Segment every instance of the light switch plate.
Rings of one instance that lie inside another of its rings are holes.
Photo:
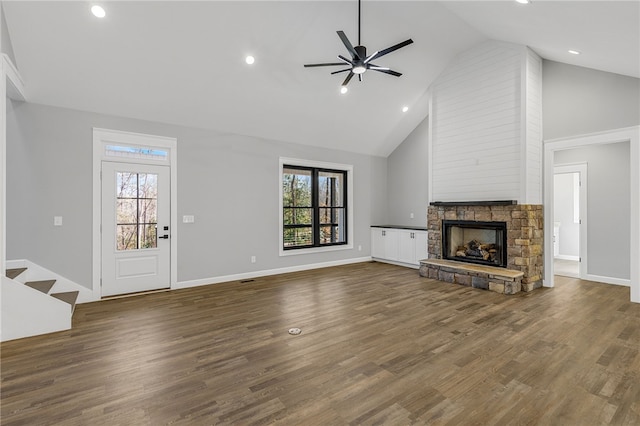
[[[184,215],[183,218],[183,223],[194,223],[195,221],[194,215]]]
[[[62,226],[63,220],[62,216],[54,216],[54,226]]]

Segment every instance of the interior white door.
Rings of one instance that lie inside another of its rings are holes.
[[[166,166],[109,162],[103,161],[102,166],[102,277],[102,297],[166,288],[170,287],[170,175],[170,168]]]

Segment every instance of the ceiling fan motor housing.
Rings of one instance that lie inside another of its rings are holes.
[[[366,58],[366,47],[362,46],[355,46],[354,49],[358,56],[353,58],[353,65],[352,72],[356,74],[363,74],[368,68],[364,61]]]

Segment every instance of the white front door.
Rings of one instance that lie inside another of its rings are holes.
[[[102,161],[102,168],[102,293],[102,297],[166,288],[170,287],[170,182],[170,167],[164,166]]]

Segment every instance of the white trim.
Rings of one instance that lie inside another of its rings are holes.
[[[427,174],[428,178],[427,187],[428,194],[427,195],[427,205],[428,207],[433,200],[433,168],[434,164],[433,151],[433,122],[434,124],[433,115],[433,93],[430,89],[429,93],[428,118],[427,154],[427,168],[428,166]]]
[[[640,303],[640,244],[640,125],[626,128],[546,141],[544,147],[544,216],[548,218],[553,217],[553,181],[554,155],[556,151],[597,144],[606,144],[629,141],[630,145],[630,186],[631,190],[630,197],[631,214],[630,233],[631,237],[630,256],[630,298],[632,302]],[[545,274],[543,283],[545,287],[554,287],[553,264],[553,221],[545,219],[544,228],[544,252]]]
[[[588,196],[588,164],[584,162],[578,163],[569,163],[554,165],[554,174],[573,173],[579,173],[581,184],[579,190],[579,213],[580,217],[579,234],[579,256],[570,256],[576,259],[566,259],[571,260],[581,261],[579,265],[579,278],[586,279],[588,268]],[[562,259],[560,255],[555,257]]]
[[[397,261],[390,260],[381,258],[372,257],[372,260],[376,262],[391,264],[399,266],[406,267],[414,269],[418,269],[420,268],[420,264],[414,264]]]
[[[288,256],[320,253],[324,252],[346,250],[354,248],[354,216],[353,212],[354,208],[354,204],[353,165],[300,159],[279,157],[278,178],[279,197],[278,202],[279,210],[278,215],[279,221],[278,225],[279,257]],[[292,250],[284,250],[283,231],[283,208],[282,204],[283,194],[282,190],[283,168],[285,164],[290,165],[347,171],[347,245],[341,245]]]
[[[0,96],[3,100],[0,109],[1,122],[0,127],[0,215],[0,271],[6,271],[5,263],[6,257],[6,166],[6,144],[7,134],[6,130],[7,116],[6,104],[7,100],[7,90],[6,61],[2,60],[0,64]],[[0,19],[2,14],[2,8],[0,4]]]
[[[6,96],[13,100],[26,101],[25,88],[24,83],[16,67],[9,56],[5,53],[2,53],[2,58],[4,66],[4,73],[9,84],[6,87]]]
[[[631,283],[629,279],[623,279],[612,277],[601,276],[589,274],[587,274],[582,279],[595,282],[623,286],[630,287]]]
[[[0,233],[0,272],[6,269],[5,263],[6,259],[6,188],[7,181],[6,174],[6,147],[7,141],[6,126],[7,120],[6,101],[7,97],[14,100],[26,101],[25,88],[22,79],[15,65],[7,54],[2,54],[0,65],[0,96],[3,100],[0,109],[1,122],[0,127]],[[0,4],[0,18],[4,12]]]
[[[567,255],[562,255],[558,254],[560,255],[554,256],[554,259],[561,260],[575,261],[579,261],[580,259],[580,257],[579,256]]]
[[[170,228],[171,232],[170,244],[171,248],[171,269],[170,284],[173,289],[177,283],[177,254],[178,226],[177,203],[177,138],[143,134],[109,129],[93,128],[93,233],[92,250],[93,254],[92,265],[92,287],[95,300],[101,299],[101,288],[100,284],[101,272],[101,167],[102,161],[128,162],[142,164],[165,164],[170,166],[171,216]],[[123,158],[113,158],[104,155],[104,143],[164,148],[169,150],[168,162],[153,160],[132,159],[128,161]]]
[[[528,94],[527,87],[528,80],[527,53],[527,47],[523,46],[520,55],[520,89],[519,93],[520,107],[520,119],[519,123],[520,131],[520,176],[519,203],[527,204],[530,198],[527,190],[528,184],[528,172],[527,131],[527,98]]]
[[[222,276],[193,280],[179,282],[173,289],[179,289],[235,281],[250,279],[288,273],[332,267],[371,261],[371,257],[357,258],[310,264],[287,267],[237,274]]]

